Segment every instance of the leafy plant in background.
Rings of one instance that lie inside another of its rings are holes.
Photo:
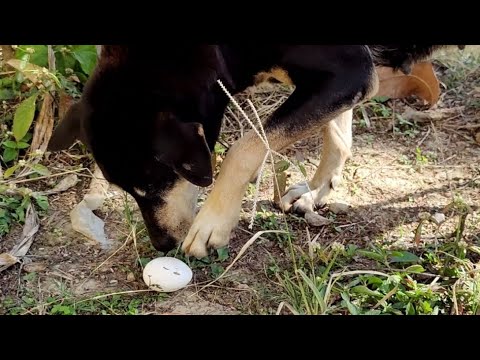
[[[35,177],[49,175],[49,171],[40,161],[52,130],[55,115],[59,116],[66,110],[69,102],[80,94],[83,86],[96,65],[97,53],[95,45],[11,45],[14,50],[13,58],[4,59],[0,77],[0,124],[1,128],[0,141],[0,178],[3,177],[4,183],[14,176],[22,176]],[[13,222],[23,223],[26,208],[34,197],[38,209],[45,210],[49,205],[46,197],[37,195],[26,188],[13,191],[5,185],[0,190],[0,235],[7,234]],[[42,122],[48,121],[51,125],[46,127]],[[39,124],[42,129],[36,134]]]

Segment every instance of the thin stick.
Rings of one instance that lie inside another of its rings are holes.
[[[78,172],[86,170],[86,168],[80,168],[82,169],[71,170],[54,174],[47,175],[38,177],[36,178],[19,180],[9,181],[0,181],[0,184],[14,184],[30,182],[40,180],[56,177],[64,175]]]

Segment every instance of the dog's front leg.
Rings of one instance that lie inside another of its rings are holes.
[[[279,151],[315,131],[319,131],[320,127],[348,110],[375,92],[379,82],[370,56],[363,46],[333,46],[329,47],[299,46],[295,52],[286,54],[284,66],[291,76],[296,88],[293,93],[272,116],[264,126],[268,141],[272,150]],[[196,218],[182,246],[187,255],[192,255],[198,258],[208,255],[208,247],[218,248],[228,244],[231,232],[237,224],[243,196],[248,184],[263,160],[267,150],[265,146],[255,133],[250,132],[232,147],[223,163],[219,176],[211,193]]]
[[[231,230],[237,225],[243,197],[250,179],[261,164],[266,154],[267,149],[254,132],[249,132],[232,146],[222,164],[221,170],[210,195],[195,219],[188,235],[183,244],[183,248],[186,253],[200,258],[207,255],[207,247],[219,248],[228,244]],[[276,142],[274,135],[269,138],[271,148],[280,148],[280,144]]]

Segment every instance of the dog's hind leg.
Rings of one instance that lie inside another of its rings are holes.
[[[376,91],[378,80],[370,55],[362,46],[335,46],[329,47],[299,46],[294,53],[285,54],[284,64],[296,86],[295,91],[267,121],[264,127],[270,148],[276,151],[280,151],[295,142],[320,129],[324,125],[350,109]],[[236,142],[228,152],[212,191],[194,221],[182,246],[187,255],[192,255],[198,258],[208,255],[208,247],[220,248],[228,244],[231,232],[238,222],[243,197],[249,182],[261,164],[267,152],[265,145],[253,131]]]
[[[325,204],[329,194],[338,187],[342,180],[342,174],[345,163],[351,155],[352,139],[352,122],[353,110],[348,110],[333,120],[329,122],[322,128],[323,138],[323,143],[321,161],[312,180],[308,182],[308,186],[303,182],[291,186],[284,195],[281,200],[281,205],[285,211],[292,210],[302,214],[314,210],[315,206],[320,206]]]

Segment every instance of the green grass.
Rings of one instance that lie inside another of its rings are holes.
[[[463,236],[468,206],[458,197],[450,208],[457,210],[458,222],[455,232],[449,235],[448,240],[438,246],[427,246],[421,249],[409,251],[388,249],[385,245],[372,246],[366,249],[362,249],[355,246],[336,243],[327,246],[317,243],[317,239],[309,240],[306,249],[294,244],[290,235],[287,240],[289,248],[290,263],[282,268],[273,258],[267,272],[271,279],[278,283],[284,295],[284,311],[299,314],[315,315],[322,314],[379,315],[427,315],[450,314],[480,314],[480,276],[473,260],[480,254],[480,248],[471,242],[467,243]],[[367,269],[363,264],[369,264]]]
[[[83,297],[75,296],[65,283],[56,280],[54,290],[43,290],[38,287],[38,274],[34,272],[23,275],[19,280],[20,284],[19,292],[16,297],[9,296],[5,297],[0,303],[0,314],[13,315],[29,314],[34,315],[42,314],[49,315],[78,315],[82,314],[117,315],[135,315],[145,312],[145,309],[151,308],[156,302],[160,302],[166,298],[165,294],[153,292],[124,292],[98,293]]]

